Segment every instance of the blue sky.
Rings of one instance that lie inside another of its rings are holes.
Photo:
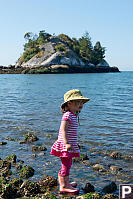
[[[24,37],[25,32],[32,32],[38,34],[40,30],[44,30],[51,34],[55,33],[55,35],[62,33],[69,35],[70,37],[74,37],[78,38],[82,36],[86,30],[88,31],[92,39],[93,46],[97,41],[100,41],[102,46],[106,47],[106,59],[108,63],[112,66],[118,66],[120,70],[133,70],[133,0],[66,0],[0,0],[0,5],[1,9],[0,14],[0,65],[5,65],[14,64],[17,59],[19,58],[23,51],[23,46],[25,42]]]

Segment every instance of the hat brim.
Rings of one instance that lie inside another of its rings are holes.
[[[67,102],[77,100],[83,100],[83,104],[89,101],[91,99],[83,97],[81,97],[77,98],[79,97],[71,99],[70,99],[61,104],[61,108],[63,108],[63,107]]]

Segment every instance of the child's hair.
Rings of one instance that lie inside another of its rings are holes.
[[[61,111],[63,114],[68,111],[69,111],[68,105],[67,102],[66,103],[62,105],[61,110]],[[78,122],[80,126],[79,116],[79,113],[77,113],[78,117]],[[71,99],[71,101],[72,101],[72,100]]]
[[[68,110],[68,106],[67,102],[64,104],[63,105],[61,108],[61,112],[64,113],[68,111],[69,109]]]

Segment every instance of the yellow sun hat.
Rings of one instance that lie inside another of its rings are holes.
[[[67,103],[68,101],[75,100],[83,100],[83,103],[85,103],[89,101],[90,99],[83,96],[80,90],[76,89],[71,89],[73,90],[70,90],[64,94],[64,101],[61,105],[61,107],[62,109],[66,102]]]

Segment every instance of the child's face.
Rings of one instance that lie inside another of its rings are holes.
[[[68,105],[71,112],[75,113],[80,112],[83,107],[83,100],[74,100],[70,102],[69,101]]]

